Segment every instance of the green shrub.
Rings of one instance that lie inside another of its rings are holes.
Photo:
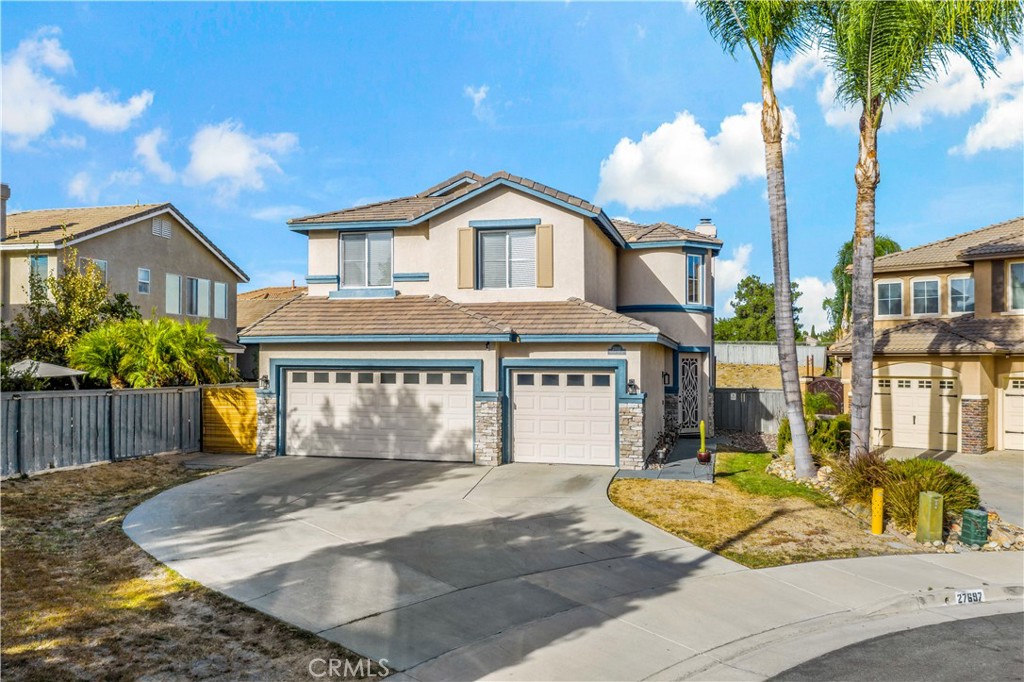
[[[803,397],[803,403],[805,418],[808,420],[814,420],[817,414],[836,414],[837,408],[830,395],[826,393],[814,393],[806,392]]]
[[[785,454],[786,448],[792,441],[792,435],[789,418],[787,417],[781,420],[777,436],[777,453],[781,455]]]
[[[839,454],[848,451],[850,440],[850,418],[848,414],[841,414],[829,419],[810,419],[806,421],[811,451],[816,457],[820,457]],[[792,435],[790,423],[788,418],[783,418],[780,423],[777,439],[777,451],[779,455],[785,454],[787,447],[792,441]]]
[[[889,474],[888,465],[883,456],[875,451],[851,461],[848,457],[841,455],[830,458],[828,463],[832,466],[832,474],[830,478],[833,490],[843,502],[858,502],[866,504],[870,504],[873,488],[886,486]]]
[[[959,515],[966,509],[975,508],[980,504],[979,491],[968,476],[939,461],[927,459],[895,460],[887,462],[887,472],[883,486],[885,490],[885,505],[887,514],[899,528],[908,529],[916,527],[920,492],[933,491],[943,496],[943,513],[946,520]]]

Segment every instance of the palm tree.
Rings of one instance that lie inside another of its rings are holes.
[[[823,300],[823,308],[827,313],[833,327],[832,331],[836,339],[844,337],[849,327],[849,307],[852,282],[850,271],[853,260],[853,243],[852,239],[845,242],[838,251],[836,264],[832,270],[832,280],[835,287],[835,296]],[[875,258],[897,252],[902,250],[901,246],[893,239],[884,235],[876,235],[874,253]]]
[[[128,384],[125,378],[125,348],[122,334],[116,326],[107,324],[83,334],[69,352],[70,366],[86,371],[91,378],[107,383],[114,389],[128,388]]]
[[[747,49],[760,73],[763,104],[761,126],[765,149],[766,173],[773,256],[777,343],[779,354],[783,388],[792,434],[796,472],[801,479],[812,476],[815,471],[803,414],[792,302],[788,242],[788,221],[782,143],[783,131],[781,113],[773,85],[772,68],[777,54],[791,52],[803,46],[806,34],[804,4],[790,0],[701,0],[696,4],[704,17],[710,32],[728,54],[734,55],[737,49]]]
[[[873,260],[875,253],[875,196],[880,177],[878,157],[878,134],[885,109],[908,98],[945,69],[949,57],[955,54],[967,59],[981,79],[995,71],[995,60],[1000,49],[1008,51],[1020,34],[1022,11],[1020,0],[941,0],[832,0],[815,4],[815,16],[823,49],[836,75],[838,100],[861,107],[858,160],[855,167],[856,203],[853,243],[852,311],[853,322],[851,422],[851,457],[859,457],[869,452],[874,332]]]

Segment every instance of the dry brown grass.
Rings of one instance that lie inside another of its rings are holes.
[[[748,482],[739,484],[733,482],[727,472],[712,485],[697,482],[639,479],[617,479],[611,485],[609,495],[613,503],[638,517],[688,541],[750,567],[759,568],[814,560],[902,553],[912,550],[892,546],[893,538],[871,536],[863,524],[835,505],[812,496],[782,496],[786,488],[768,481],[772,495],[747,492],[743,487],[757,489],[757,472],[744,470]],[[718,458],[728,460],[732,453],[721,453]]]
[[[746,365],[722,363],[716,363],[716,388],[749,388],[782,389],[780,369],[777,365]],[[811,374],[807,374],[807,366],[801,365],[799,369],[800,376],[818,376],[823,368],[816,368]]]
[[[309,679],[308,662],[313,658],[357,658],[346,650],[233,601],[184,578],[154,561],[122,533],[121,520],[136,504],[164,489],[207,474],[182,468],[183,455],[155,457],[45,475],[33,479],[4,481],[0,486],[2,505],[2,630],[2,673],[4,680],[155,679],[207,678],[279,680]]]

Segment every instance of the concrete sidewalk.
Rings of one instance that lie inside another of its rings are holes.
[[[373,658],[383,658],[406,679],[760,679],[838,647],[886,632],[993,609],[1021,609],[1024,553],[990,553],[907,555],[812,563],[752,571],[661,531],[612,506],[605,493],[614,468],[514,464],[491,469],[468,465],[277,457],[202,479],[161,493],[133,510],[123,523],[127,534],[147,551],[180,573],[248,605]],[[951,606],[955,590],[981,587],[991,605]]]

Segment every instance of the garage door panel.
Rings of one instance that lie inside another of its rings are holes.
[[[959,401],[958,382],[951,379],[935,379],[887,378],[875,379],[872,410],[874,441],[875,446],[890,446],[937,450],[956,450],[959,422]]]
[[[1003,449],[1024,450],[1024,379],[1010,378],[1007,383],[1007,387],[1003,393],[1003,408],[1001,417],[1003,434]]]

